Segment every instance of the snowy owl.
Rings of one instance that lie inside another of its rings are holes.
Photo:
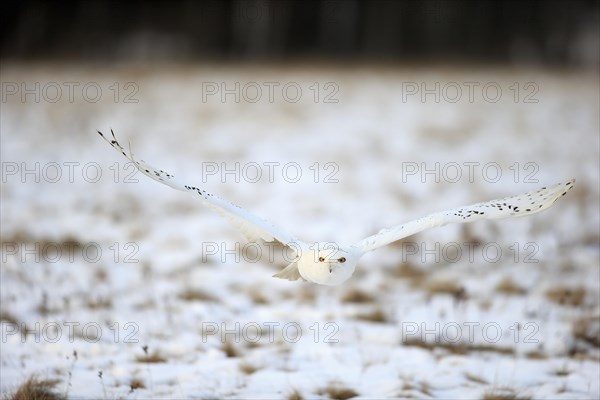
[[[119,143],[111,129],[112,140],[97,131],[110,145],[135,164],[138,170],[150,178],[181,191],[186,191],[198,196],[203,203],[228,219],[251,241],[263,240],[268,242],[277,241],[291,248],[295,254],[294,261],[278,273],[272,276],[291,281],[301,279],[317,284],[330,285],[338,285],[349,279],[354,273],[358,260],[366,253],[427,229],[453,223],[466,223],[486,219],[498,219],[525,216],[540,212],[548,208],[560,197],[565,195],[573,186],[575,179],[560,183],[524,194],[475,204],[434,213],[398,226],[385,229],[354,244],[343,246],[327,242],[311,243],[303,242],[265,220],[224,199],[195,186],[180,183],[173,175],[149,165],[142,160],[136,161],[131,151],[127,152]]]

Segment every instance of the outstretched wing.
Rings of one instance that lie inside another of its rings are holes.
[[[162,170],[154,168],[143,161],[135,160],[131,151],[127,152],[116,139],[114,133],[111,128],[112,140],[108,138],[98,130],[98,132],[110,145],[135,164],[138,170],[147,176],[159,182],[178,190],[190,192],[198,196],[202,202],[230,220],[233,225],[237,228],[251,241],[262,239],[269,242],[276,240],[286,245],[293,243],[299,243],[293,236],[281,230],[277,227],[269,222],[262,219],[238,206],[195,186],[186,185],[181,183],[172,175]]]
[[[575,178],[566,182],[560,183],[524,194],[501,199],[488,201],[435,213],[407,223],[383,230],[376,234],[368,237],[356,244],[364,253],[430,228],[445,225],[449,223],[466,223],[486,219],[498,219],[525,216],[537,213],[548,208],[560,197],[565,195],[573,186]]]

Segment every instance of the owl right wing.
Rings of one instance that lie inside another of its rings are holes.
[[[162,170],[153,167],[149,165],[142,160],[139,161],[134,158],[131,150],[128,152],[119,144],[111,128],[112,140],[108,138],[98,130],[99,135],[110,144],[115,149],[132,162],[140,172],[149,177],[174,189],[189,192],[199,197],[204,204],[213,209],[226,218],[237,228],[244,234],[249,241],[256,241],[259,239],[269,242],[276,240],[295,249],[297,249],[301,242],[297,241],[294,236],[286,232],[269,222],[228,201],[195,186],[186,185],[180,182],[172,175]]]
[[[550,207],[557,199],[566,194],[568,190],[572,189],[575,179],[567,181],[524,194],[501,199],[488,201],[435,213],[401,225],[382,230],[376,234],[368,237],[354,245],[364,252],[370,251],[430,228],[441,226],[451,223],[465,223],[488,219],[499,219],[526,216],[540,212]]]

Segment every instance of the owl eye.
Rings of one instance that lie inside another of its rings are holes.
[[[318,261],[319,259],[319,262],[324,262],[325,259],[323,257],[319,257]]]
[[[337,260],[341,263],[344,263],[346,260],[346,258],[344,257],[342,257]]]

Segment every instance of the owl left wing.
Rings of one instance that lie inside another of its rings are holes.
[[[247,237],[248,241],[256,241],[260,239],[270,242],[277,240],[285,245],[299,246],[300,242],[295,237],[267,221],[228,201],[213,194],[194,186],[184,184],[180,182],[172,175],[162,170],[153,167],[141,160],[136,160],[131,151],[127,152],[117,140],[111,128],[112,139],[108,138],[98,130],[99,135],[115,149],[131,161],[140,172],[156,181],[181,191],[186,191],[198,196],[203,203],[213,209],[226,218]]]
[[[368,237],[354,245],[364,252],[370,251],[427,229],[452,223],[465,223],[488,219],[499,219],[525,216],[537,213],[550,207],[559,198],[567,193],[573,186],[575,179],[567,181],[524,194],[501,199],[488,201],[435,213],[401,225],[382,230],[376,234]]]

